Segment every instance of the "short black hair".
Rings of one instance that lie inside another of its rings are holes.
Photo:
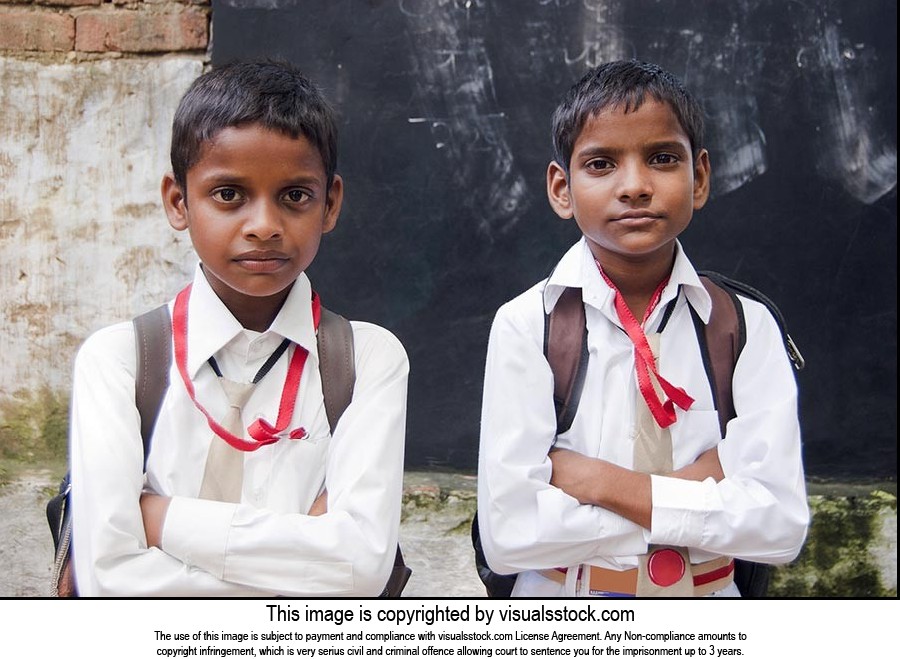
[[[316,86],[295,67],[288,62],[269,59],[243,62],[239,61],[210,71],[195,79],[180,101],[174,116],[170,157],[175,180],[185,192],[187,171],[197,162],[203,144],[225,128],[257,123],[268,129],[280,131],[294,138],[303,135],[317,147],[324,165],[328,188],[333,181],[337,164],[337,123],[333,109]]]
[[[637,110],[649,95],[657,101],[669,104],[690,141],[693,158],[697,157],[703,147],[704,122],[702,109],[697,101],[685,88],[679,79],[655,64],[634,60],[620,60],[602,64],[590,70],[574,85],[570,88],[555,111],[552,120],[552,135],[555,161],[568,173],[575,141],[589,118],[610,107],[620,108],[627,113]]]

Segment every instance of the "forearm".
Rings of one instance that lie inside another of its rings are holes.
[[[571,450],[555,449],[550,454],[553,469],[550,483],[577,500],[581,504],[600,507],[622,516],[644,528],[650,529],[652,508],[650,481],[649,475],[621,467],[604,460],[588,457]]]
[[[551,483],[584,504],[598,506],[622,516],[646,529],[652,529],[653,500],[650,475],[622,467],[601,459],[588,458],[573,451],[557,449],[551,452],[550,457],[553,464]],[[668,475],[674,478],[699,481],[712,478],[718,482],[724,478],[716,447],[700,455],[696,461]]]
[[[622,516],[647,529],[651,529],[652,507],[651,484],[650,475],[624,468],[599,459],[596,467],[597,477],[592,504],[606,509]]]
[[[170,498],[150,493],[141,494],[140,503],[142,516],[145,532],[148,547],[152,547],[161,548],[162,542],[162,533],[166,512],[169,506]]]

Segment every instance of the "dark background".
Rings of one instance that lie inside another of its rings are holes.
[[[322,88],[341,113],[339,170],[346,182],[346,202],[337,230],[328,236],[310,274],[326,305],[351,318],[367,319],[391,329],[405,344],[411,361],[407,466],[475,469],[483,369],[490,322],[498,306],[545,276],[578,234],[574,223],[558,221],[546,202],[544,176],[550,152],[549,120],[558,99],[590,66],[613,59],[634,57],[657,62],[683,79],[705,106],[713,171],[713,198],[681,238],[697,268],[714,269],[756,286],[776,301],[809,365],[799,375],[807,473],[823,477],[896,478],[897,17],[895,0],[741,1],[625,0],[408,0],[382,1],[222,0],[213,3],[213,66],[238,58],[279,55],[295,62]]]

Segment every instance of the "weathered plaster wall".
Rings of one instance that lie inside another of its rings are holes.
[[[169,297],[192,270],[193,261],[187,240],[169,230],[159,202],[159,181],[168,164],[169,133],[172,114],[181,94],[208,62],[210,0],[0,0],[0,355],[0,455],[37,454],[65,443],[64,420],[72,360],[78,346],[91,331],[117,320],[126,319]]]
[[[167,167],[171,116],[181,94],[202,69],[203,63],[195,57],[124,59],[55,64],[7,58],[0,60],[0,243],[0,353],[5,357],[0,373],[0,389],[5,395],[47,387],[67,389],[71,361],[78,344],[93,330],[114,321],[127,318],[170,296],[190,272],[193,263],[188,240],[169,228],[159,202],[159,180]]]

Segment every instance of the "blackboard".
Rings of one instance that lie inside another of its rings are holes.
[[[578,234],[573,224],[557,221],[545,200],[544,172],[550,157],[549,117],[561,94],[591,66],[606,60],[633,57],[657,62],[683,79],[705,105],[714,178],[712,199],[682,237],[696,266],[717,270],[758,287],[778,303],[809,365],[799,374],[807,472],[814,476],[896,478],[897,17],[895,0],[721,1],[710,0],[409,0],[377,1],[222,0],[213,3],[213,66],[239,58],[281,56],[298,64],[325,92],[341,113],[339,169],[346,182],[346,205],[337,229],[325,241],[310,274],[327,305],[352,318],[368,319],[392,329],[405,344],[411,361],[407,466],[472,469],[476,466],[482,375],[489,327],[496,307],[545,276]]]

